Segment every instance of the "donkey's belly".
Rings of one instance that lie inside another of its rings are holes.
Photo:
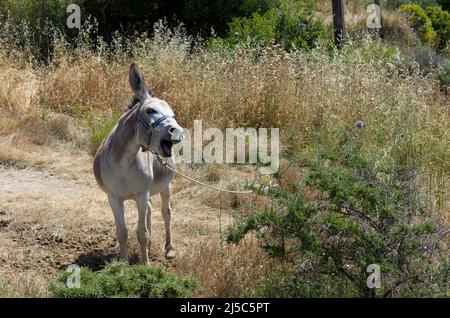
[[[149,191],[150,195],[152,196],[160,193],[169,187],[173,174],[169,172],[164,175],[156,174],[154,172],[153,176],[138,172],[139,171],[116,169],[115,173],[110,174],[107,181],[105,180],[110,191],[117,196],[121,197],[124,199],[133,199]]]
[[[168,183],[164,184],[160,183],[154,183],[152,182],[149,187],[149,191],[151,196],[153,196],[160,193],[165,189],[168,187]]]

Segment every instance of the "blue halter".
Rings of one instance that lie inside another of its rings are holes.
[[[156,120],[151,126],[153,128],[154,128],[158,127],[161,123],[167,119],[172,118],[174,117],[168,115],[164,115]],[[143,125],[145,129],[149,129],[150,128],[150,124],[141,116],[139,116],[139,122]]]
[[[172,116],[164,115],[159,118],[152,124],[150,125],[140,114],[138,121],[143,125],[146,130],[150,129],[150,127],[154,128],[158,127],[161,123],[167,119],[172,118],[173,118]],[[150,149],[148,148],[149,146],[151,141],[151,137],[152,135],[150,132],[149,136],[148,145],[146,149]]]

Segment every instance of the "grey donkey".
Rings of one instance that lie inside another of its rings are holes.
[[[142,262],[148,265],[148,250],[150,246],[151,220],[151,210],[150,197],[159,193],[162,201],[162,213],[165,225],[166,236],[165,251],[166,258],[173,258],[175,254],[171,232],[171,217],[172,211],[170,203],[171,185],[173,174],[156,156],[160,155],[173,168],[175,162],[172,151],[172,146],[182,141],[185,137],[184,131],[177,122],[173,111],[167,102],[151,96],[143,78],[135,64],[131,64],[129,71],[130,84],[134,95],[132,101],[118,121],[116,125],[100,145],[94,158],[93,169],[96,180],[101,189],[107,194],[108,200],[114,215],[117,235],[120,247],[120,255],[122,259],[128,261],[128,232],[124,217],[124,200],[136,200],[138,211],[138,219],[137,236],[141,251]]]

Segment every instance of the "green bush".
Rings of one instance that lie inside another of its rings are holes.
[[[290,269],[275,275],[263,296],[306,297],[374,296],[366,284],[368,275],[366,271],[369,264],[378,264],[381,269],[381,289],[375,293],[379,296],[446,296],[446,274],[449,270],[447,246],[442,235],[446,230],[426,212],[416,179],[418,173],[416,163],[404,164],[386,156],[364,155],[356,138],[345,136],[335,149],[318,149],[314,153],[300,156],[292,162],[291,167],[297,166],[301,179],[286,186],[265,188],[270,203],[262,210],[255,207],[256,212],[251,216],[239,218],[236,224],[228,230],[229,242],[238,242],[248,233],[254,230],[263,247],[272,255],[285,261]],[[264,187],[255,187],[255,191],[264,196]]]
[[[402,5],[409,4],[415,4],[423,7],[430,6],[434,6],[441,5],[444,9],[448,9],[449,5],[447,0],[390,0],[388,1],[382,1],[383,5],[388,8],[391,9],[396,9]],[[368,2],[374,2],[369,0]]]
[[[311,16],[295,15],[286,12],[282,12],[278,19],[276,27],[276,42],[282,45],[287,50],[294,48],[301,48],[308,49],[316,47],[316,42],[327,37],[327,30],[322,22],[314,20]]]
[[[64,271],[60,273],[59,281],[50,285],[50,291],[54,297],[63,298],[77,298],[134,297],[151,298],[174,297],[186,297],[197,284],[191,279],[180,279],[167,273],[162,268],[150,266],[140,265],[131,266],[121,262],[114,261],[106,265],[104,269],[98,272],[92,272],[89,268],[82,267],[80,273],[80,288],[70,288],[66,286],[66,282],[71,273]]]
[[[255,12],[249,17],[235,18],[229,25],[230,29],[228,34],[227,41],[232,44],[244,43],[248,42],[263,45],[269,45],[275,43],[280,44],[284,49],[289,50],[297,48],[309,49],[315,47],[316,42],[329,38],[330,32],[322,22],[318,21],[313,18],[314,9],[316,6],[316,1],[294,1],[282,2],[276,7],[271,9],[264,13]]]
[[[262,45],[270,45],[274,40],[276,36],[275,30],[276,28],[276,24],[277,10],[273,9],[263,14],[256,12],[251,15],[251,17],[235,18],[229,25],[229,34],[227,40],[234,45],[240,43],[250,41]]]
[[[435,45],[437,40],[437,36],[438,36],[436,32],[433,28],[432,23],[430,19],[427,15],[424,9],[418,5],[400,5],[400,11],[406,13],[410,22],[416,31],[418,35],[422,42],[427,43],[433,46]]]
[[[450,60],[448,59],[444,59],[440,64],[438,72],[437,77],[443,90],[446,91],[450,86]]]
[[[444,49],[447,45],[450,40],[450,13],[441,9],[440,7],[435,6],[433,7],[426,7],[425,11],[431,22],[433,27],[436,31],[438,36],[438,49]]]

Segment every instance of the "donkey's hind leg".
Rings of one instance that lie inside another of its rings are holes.
[[[162,202],[161,212],[164,220],[166,235],[165,252],[166,252],[165,256],[167,259],[171,259],[175,257],[175,251],[174,247],[172,243],[171,232],[171,221],[172,211],[170,203],[170,193],[171,195],[170,185],[160,193]]]
[[[127,244],[128,234],[124,217],[124,205],[123,200],[118,198],[112,194],[108,193],[108,200],[114,215],[115,220],[117,237],[119,242],[120,252],[120,256],[124,261],[128,261],[128,248]]]
[[[148,255],[148,248],[150,244],[150,229],[148,227],[149,224],[151,224],[151,207],[148,201],[150,197],[147,191],[147,193],[140,195],[136,200],[138,208],[138,218],[137,237],[140,245],[141,251],[141,259],[143,264],[148,264],[149,260]]]

